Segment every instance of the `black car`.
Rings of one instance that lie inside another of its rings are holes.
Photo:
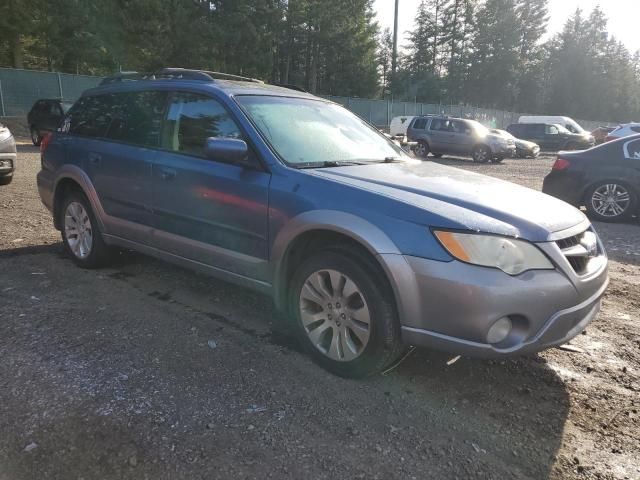
[[[560,152],[551,172],[544,180],[543,192],[552,195],[578,207],[585,206],[590,216],[599,221],[620,221],[638,213],[638,201],[640,194],[640,134],[610,142],[589,150],[578,152]]]
[[[36,101],[27,116],[28,123],[30,128],[31,138],[34,145],[39,146],[42,140],[43,134],[50,132],[56,129],[60,123],[64,115],[71,107],[72,103],[57,99],[41,99]]]
[[[542,150],[552,151],[565,150],[575,150],[591,148],[595,143],[593,136],[587,133],[583,134],[572,133],[563,126],[555,124],[527,124],[520,123],[510,125],[506,130],[517,138],[533,142],[539,145]]]

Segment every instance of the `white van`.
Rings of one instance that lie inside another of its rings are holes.
[[[416,117],[414,116],[400,116],[392,118],[390,125],[390,135],[393,137],[397,135],[406,135],[407,129],[412,120]]]
[[[561,116],[521,116],[519,119],[519,123],[529,124],[533,123],[540,124],[558,124],[564,127],[573,133],[582,134],[586,132],[576,121],[569,117]]]

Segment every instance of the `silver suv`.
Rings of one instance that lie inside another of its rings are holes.
[[[480,163],[492,162],[499,163],[505,158],[515,156],[516,148],[514,140],[493,133],[479,122],[472,120],[453,118],[442,116],[421,116],[413,119],[407,130],[407,136],[410,141],[417,142],[414,151],[417,156],[425,158],[431,153],[434,157],[439,158],[444,154],[471,156],[474,161]]]

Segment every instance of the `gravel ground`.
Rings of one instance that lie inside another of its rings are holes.
[[[287,335],[269,300],[254,293],[132,253],[122,253],[113,267],[97,271],[79,270],[63,255],[58,233],[52,228],[50,215],[41,204],[34,184],[40,156],[32,146],[19,146],[18,172],[13,183],[0,189],[0,355],[4,365],[0,373],[0,479],[191,478],[413,478],[640,479],[640,326],[640,225],[596,225],[611,255],[611,284],[599,319],[571,344],[573,351],[555,349],[538,355],[505,361],[481,361],[463,358],[447,367],[448,355],[416,350],[395,371],[359,382],[339,379],[316,367]],[[536,160],[508,160],[502,165],[479,165],[448,158],[440,161],[539,188],[554,159],[544,156]]]

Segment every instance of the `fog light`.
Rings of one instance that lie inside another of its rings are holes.
[[[512,324],[511,320],[507,317],[502,317],[493,324],[489,330],[487,337],[487,342],[490,344],[497,344],[501,342],[506,339],[509,335],[512,329]]]

